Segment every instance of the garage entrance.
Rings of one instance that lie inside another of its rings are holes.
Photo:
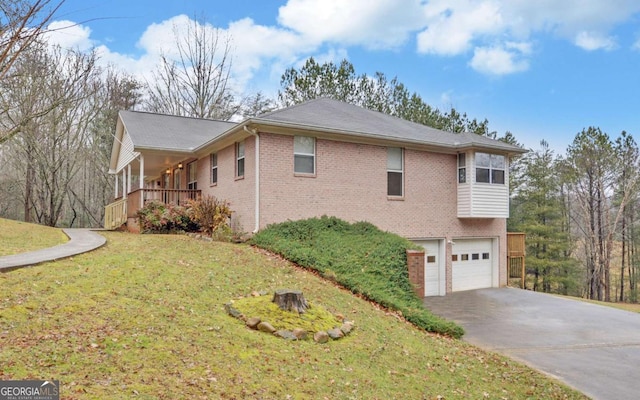
[[[445,295],[446,291],[446,283],[444,249],[443,240],[425,240],[414,242],[425,249],[425,257],[424,261],[425,267],[425,281],[424,285],[425,289],[424,294],[426,296],[432,296]]]
[[[455,239],[452,248],[452,291],[460,291],[493,287],[494,278],[494,274],[497,276],[494,266],[498,264],[494,260],[494,253],[497,254],[497,251],[494,252],[492,239]]]

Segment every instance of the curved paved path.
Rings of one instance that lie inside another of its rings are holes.
[[[69,237],[69,241],[63,244],[52,247],[34,251],[12,255],[0,257],[0,272],[6,272],[20,268],[49,261],[53,261],[90,251],[100,247],[106,243],[106,238],[89,229],[81,229],[73,228],[71,229],[63,229],[63,232]]]
[[[463,339],[482,348],[500,353],[523,362],[536,369],[556,377],[594,399],[640,399],[640,314],[609,307],[542,293],[510,288],[500,288],[451,293],[443,297],[429,297],[424,300],[425,306],[436,314],[455,321],[465,329],[466,333]]]

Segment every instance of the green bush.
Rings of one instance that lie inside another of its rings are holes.
[[[182,231],[191,232],[199,230],[199,225],[190,218],[188,211],[185,207],[178,206],[171,204],[167,204],[157,201],[150,201],[142,208],[138,210],[136,214],[140,228],[142,233],[166,233]]]
[[[290,221],[269,226],[252,237],[252,244],[279,254],[297,264],[318,271],[322,276],[335,281],[352,291],[387,308],[400,311],[407,320],[425,330],[457,338],[461,337],[465,331],[454,323],[435,316],[423,307],[422,300],[417,297],[409,280],[406,262],[406,249],[418,247],[409,241],[397,235],[381,231],[372,224],[365,222],[350,224],[336,217],[323,217],[297,221]]]

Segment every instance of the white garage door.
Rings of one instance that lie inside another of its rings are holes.
[[[493,264],[492,243],[492,239],[469,239],[463,240],[457,239],[452,247],[452,291],[460,291],[492,287],[492,276]]]
[[[441,253],[440,240],[417,241],[416,243],[425,248],[425,293],[424,291],[425,296],[433,296],[444,295],[444,263],[441,262]]]

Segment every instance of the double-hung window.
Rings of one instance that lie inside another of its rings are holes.
[[[210,163],[211,171],[210,182],[212,185],[217,184],[218,178],[218,168],[217,153],[211,153],[210,156]]]
[[[403,196],[403,148],[388,147],[387,150],[387,179],[388,187],[387,196]]]
[[[475,156],[476,178],[476,182],[480,183],[505,184],[505,156],[485,153],[476,153]]]
[[[190,162],[192,163],[187,164],[187,189],[192,190],[197,190],[197,161]]]
[[[466,154],[464,153],[459,153],[458,156],[458,182],[461,183],[466,183]]]
[[[236,142],[236,177],[239,178],[244,177],[245,167],[245,142]]]
[[[315,174],[315,138],[304,136],[294,136],[294,173],[299,174]]]

